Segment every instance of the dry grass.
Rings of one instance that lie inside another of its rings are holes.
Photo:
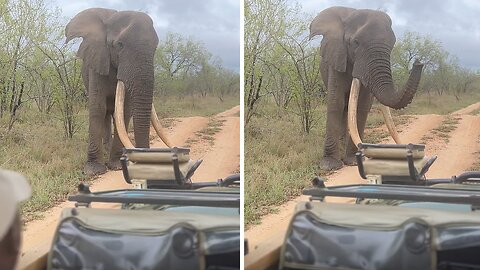
[[[319,123],[310,134],[302,134],[298,117],[283,110],[279,110],[272,104],[264,104],[258,112],[262,117],[253,117],[245,131],[245,211],[244,215],[246,227],[259,221],[261,216],[276,211],[275,206],[279,205],[300,194],[303,189],[308,186],[317,169],[317,164],[321,158],[324,133],[325,113],[322,107],[317,113]]]
[[[204,98],[179,97],[175,96],[176,97],[169,97],[155,98],[154,104],[159,118],[164,118],[196,116],[212,116],[231,108],[239,104],[240,100],[238,96],[227,96],[222,103],[217,97],[213,97],[208,96]]]
[[[75,190],[79,182],[87,180],[81,172],[85,161],[87,145],[86,138],[86,127],[83,127],[73,139],[66,139],[63,135],[63,129],[60,122],[54,120],[49,116],[36,113],[34,118],[25,118],[17,124],[12,132],[0,134],[2,145],[0,149],[0,168],[15,170],[27,176],[33,189],[31,199],[25,202],[22,206],[23,215],[26,221],[40,217],[40,212],[45,210],[59,202],[64,201],[69,193]],[[3,122],[0,130],[4,130]]]
[[[435,139],[439,138],[445,142],[443,143],[448,143],[451,135],[450,133],[457,128],[460,118],[452,116],[447,116],[441,123],[438,127],[432,130],[430,134],[427,134],[422,137],[420,141],[422,144],[426,144],[431,141]]]
[[[212,146],[213,146],[215,139],[214,135],[221,131],[225,121],[227,120],[218,118],[214,117],[211,117],[205,127],[199,131],[196,132],[194,137],[188,138],[185,143],[186,148],[187,147],[191,147],[195,144],[201,141],[206,141]]]
[[[477,110],[474,110],[468,114],[476,116],[480,114],[480,109],[475,109]]]
[[[445,115],[468,106],[480,100],[480,93],[473,93],[471,94],[458,96],[458,100],[454,95],[444,95],[440,96],[436,95],[420,94],[416,96],[411,104],[404,109],[400,110],[393,110],[393,115],[401,115],[424,114],[436,114]]]

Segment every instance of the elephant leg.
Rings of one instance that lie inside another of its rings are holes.
[[[95,74],[93,71],[90,71],[89,78],[89,97],[88,101],[89,111],[89,140],[88,147],[87,162],[84,168],[84,173],[89,176],[105,173],[107,169],[102,160],[103,146],[102,141],[104,137],[104,126],[106,114],[106,93],[105,89],[108,85],[108,77]]]
[[[108,168],[112,170],[117,170],[121,169],[120,156],[121,158],[122,154],[123,145],[118,135],[117,128],[118,127],[114,126],[114,135],[112,145],[110,151],[110,155],[109,160],[107,164]],[[124,115],[124,119],[125,125],[128,132],[128,128],[131,117],[131,108],[128,102],[125,102]]]
[[[343,114],[345,107],[345,97],[348,87],[348,81],[345,74],[331,70],[329,70],[327,89],[327,116],[326,133],[323,158],[320,163],[320,168],[324,170],[334,170],[342,167],[343,163],[340,159],[340,145],[342,134],[344,131],[346,123],[344,123]]]
[[[360,137],[363,142],[364,136],[364,132],[367,118],[371,108],[373,101],[373,95],[367,89],[362,86],[359,94],[359,98],[357,110],[357,124]],[[348,140],[347,146],[346,148],[345,157],[343,161],[345,165],[354,166],[356,165],[355,153],[359,150],[353,142],[347,130]]]

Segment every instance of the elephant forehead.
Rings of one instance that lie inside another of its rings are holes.
[[[151,44],[151,46],[156,47],[158,43],[158,37],[156,32],[153,26],[153,22],[151,18],[146,14],[141,12],[131,11],[123,11],[117,13],[109,20],[107,25],[108,33],[107,40],[118,40],[129,43],[129,41],[136,43]]]
[[[354,12],[348,16],[345,20],[345,24],[346,28],[352,30],[359,29],[363,27],[368,26],[368,28],[376,28],[378,27],[383,29],[390,28],[391,30],[391,19],[386,13],[378,11],[365,9],[361,9]]]
[[[153,27],[153,21],[150,16],[145,13],[136,11],[119,11],[112,16],[110,20],[111,23],[118,23],[122,24],[127,23],[134,23],[146,26],[150,26]]]
[[[368,43],[374,41],[378,41],[389,44],[393,45],[395,43],[396,39],[395,35],[391,27],[382,20],[365,20],[361,23],[357,21],[358,24],[352,25],[346,29],[345,36],[348,37],[357,39],[363,43]]]

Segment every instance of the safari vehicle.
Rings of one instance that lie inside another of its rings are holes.
[[[245,269],[480,269],[480,215],[478,211],[480,204],[480,172],[468,172],[446,179],[426,179],[425,174],[437,157],[425,158],[423,145],[366,145],[361,145],[357,157],[359,173],[370,184],[362,184],[326,187],[321,179],[315,177],[312,188],[304,190],[304,194],[310,196],[310,200],[297,205],[281,244],[260,255],[250,253],[246,258]],[[344,203],[329,203],[331,197],[344,198]]]
[[[191,177],[202,161],[190,161],[189,149],[184,148],[126,149],[122,162],[125,181],[134,185],[134,189],[115,190],[99,192],[91,192],[87,184],[79,184],[78,193],[67,198],[75,203],[75,207],[64,209],[54,236],[47,262],[39,267],[29,269],[239,269],[240,265],[240,178],[238,174],[210,182],[196,183],[191,181]],[[96,207],[100,203],[102,208]]]

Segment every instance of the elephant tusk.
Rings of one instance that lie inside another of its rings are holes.
[[[385,120],[386,125],[392,137],[397,144],[401,144],[401,141],[395,127],[392,116],[390,110],[390,108],[384,105],[381,105],[381,111],[383,116]]]
[[[122,143],[126,148],[134,148],[134,146],[130,140],[127,133],[125,125],[124,116],[124,107],[125,91],[125,87],[123,82],[119,80],[117,83],[115,102],[114,119],[117,132]]]
[[[162,127],[158,118],[154,105],[152,103],[151,120],[152,124],[156,132],[160,138],[167,146],[171,148],[172,146],[171,142],[168,140],[165,134],[162,130]]]
[[[352,140],[357,147],[362,143],[361,139],[359,135],[357,123],[357,111],[359,94],[360,86],[360,82],[357,78],[353,78],[350,92],[348,108],[348,127],[349,133],[352,139]]]

